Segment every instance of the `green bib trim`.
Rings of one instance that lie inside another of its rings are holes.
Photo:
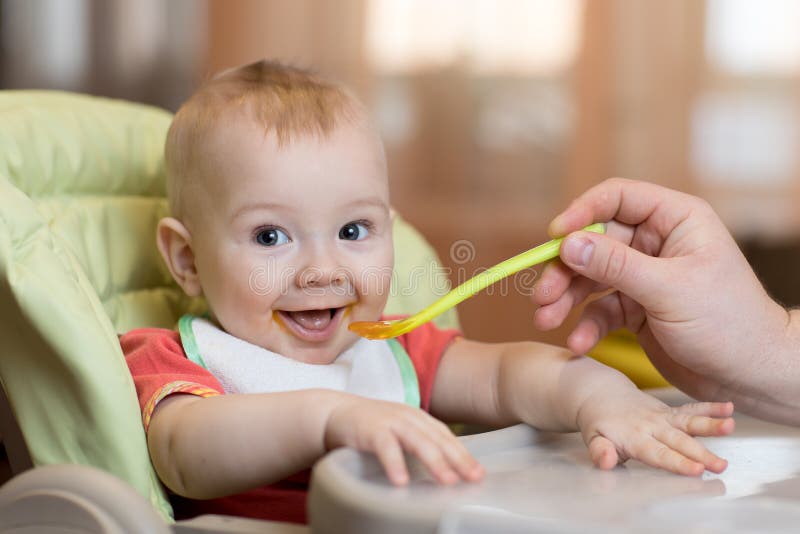
[[[182,345],[185,352],[189,360],[199,365],[205,369],[207,369],[206,365],[199,351],[192,327],[192,323],[196,316],[189,314],[185,314],[179,320],[178,327]]]
[[[393,338],[386,340],[394,356],[399,368],[404,386],[405,394],[405,403],[416,408],[420,408],[421,404],[418,380],[413,364],[404,348],[397,340]]]

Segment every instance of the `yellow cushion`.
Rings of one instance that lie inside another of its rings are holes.
[[[632,333],[626,330],[620,330],[611,333],[596,345],[589,355],[600,362],[615,368],[627,375],[638,387],[644,389],[649,388],[666,387],[670,385],[666,380],[656,369],[650,361]]]

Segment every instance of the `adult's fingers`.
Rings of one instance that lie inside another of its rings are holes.
[[[669,289],[665,287],[664,280],[669,279],[664,260],[646,255],[610,237],[591,232],[580,231],[568,235],[562,243],[560,253],[561,261],[577,273],[596,282],[612,287],[624,293],[647,308],[655,307]]]
[[[573,279],[576,275],[576,273],[557,259],[555,259],[547,264],[541,271],[540,275],[534,286],[532,297],[533,302],[540,306],[547,306],[557,301],[570,286]]]
[[[587,305],[577,323],[568,337],[567,344],[570,349],[578,354],[585,354],[610,332],[625,327],[637,333],[645,319],[645,313],[642,307],[619,292],[613,292],[598,299]]]
[[[558,259],[549,262],[544,268],[534,287],[532,298],[533,302],[541,306],[546,306],[555,302],[576,282],[575,278],[577,273]],[[606,224],[605,235],[616,240],[626,244],[631,244],[635,233],[635,228],[615,221],[611,221]],[[607,288],[599,283],[593,291],[597,292]]]
[[[666,236],[685,219],[696,199],[690,195],[650,183],[616,178],[612,178],[592,187],[573,201],[566,210],[553,219],[549,227],[549,233],[554,237],[560,237],[593,223],[615,220],[631,225],[638,225],[648,220],[661,235]]]
[[[544,331],[556,328],[562,324],[574,307],[580,304],[591,294],[604,290],[605,286],[587,278],[582,277],[575,280],[572,284],[555,302],[541,307],[536,310],[534,314],[534,325],[539,329]]]

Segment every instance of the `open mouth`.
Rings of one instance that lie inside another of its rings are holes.
[[[303,340],[315,342],[327,341],[337,330],[346,309],[346,307],[333,308],[291,311],[282,310],[276,311],[282,323],[296,336]]]

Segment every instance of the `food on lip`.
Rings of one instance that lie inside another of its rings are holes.
[[[352,303],[341,307],[286,310],[288,309],[273,309],[272,315],[274,323],[285,332],[304,341],[318,343],[327,341],[336,335],[342,322],[351,313]]]

